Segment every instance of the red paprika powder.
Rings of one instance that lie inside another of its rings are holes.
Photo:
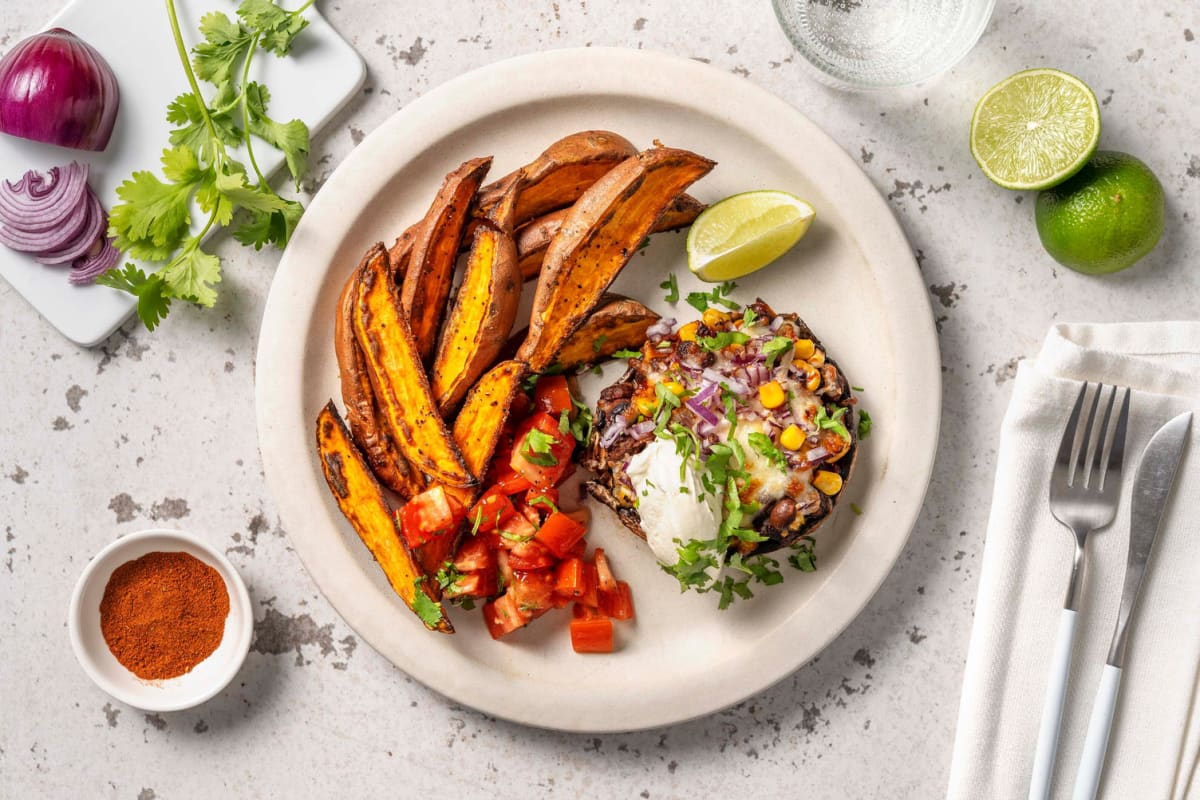
[[[101,630],[108,647],[119,662],[139,678],[150,680],[168,679],[187,673],[216,650],[223,637],[225,621],[231,607],[225,581],[213,567],[185,552],[153,552],[118,567],[109,578],[100,606]]]

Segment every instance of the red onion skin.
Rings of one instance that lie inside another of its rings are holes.
[[[21,41],[0,60],[0,131],[18,137],[77,149],[100,151],[106,148],[111,136],[119,107],[119,91],[116,79],[109,65],[96,50],[70,32],[59,27]]]

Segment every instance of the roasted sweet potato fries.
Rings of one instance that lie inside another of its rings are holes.
[[[336,308],[334,340],[348,427],[330,401],[317,418],[317,445],[321,466],[338,506],[382,568],[395,591],[431,630],[454,632],[439,603],[450,572],[466,528],[465,510],[485,505],[497,477],[492,457],[502,445],[508,460],[514,426],[530,408],[521,383],[531,375],[575,369],[601,361],[620,349],[640,347],[657,315],[639,302],[605,292],[650,233],[689,226],[705,205],[683,192],[715,163],[692,152],[659,146],[641,152],[617,133],[592,130],[573,134],[553,143],[533,161],[484,186],[491,157],[470,159],[448,174],[424,217],[401,232],[390,249],[374,244],[348,276]],[[529,325],[510,339],[525,280],[537,284]],[[460,253],[464,264],[455,295],[451,296]],[[424,525],[420,535],[407,529],[405,522]],[[568,415],[575,413],[565,388]],[[420,503],[398,504],[419,495]]]

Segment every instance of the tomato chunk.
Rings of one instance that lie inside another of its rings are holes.
[[[517,474],[523,477],[535,488],[544,489],[555,486],[568,472],[572,465],[570,458],[575,446],[574,437],[559,430],[558,421],[545,412],[537,412],[518,428],[508,466]]]
[[[483,615],[485,623],[493,639],[498,639],[524,626],[530,621],[531,617],[520,612],[512,594],[506,593],[494,601],[487,603],[483,606]]]
[[[463,598],[467,597],[485,599],[495,596],[499,591],[499,579],[498,570],[493,566],[492,568],[463,574],[453,583],[444,590],[444,595],[448,598]]]
[[[571,642],[574,650],[579,653],[611,653],[613,649],[613,628],[612,621],[605,617],[596,616],[592,618],[576,618],[571,620],[570,627]]]
[[[507,594],[513,595],[519,611],[532,617],[538,616],[553,607],[555,583],[555,576],[552,568],[528,571],[515,571],[512,584],[507,588]]]
[[[558,558],[565,558],[574,546],[586,535],[587,528],[562,512],[554,512],[548,517],[536,534],[536,539]]]
[[[609,564],[608,560],[602,548],[596,548],[594,552],[594,561],[597,569],[598,577],[598,588],[602,591],[606,591],[611,592],[616,590],[617,586],[617,582]]]
[[[500,537],[502,546],[506,548],[511,549],[522,543],[531,541],[537,533],[537,528],[525,515],[517,513],[502,523],[497,532]]]
[[[466,537],[460,546],[454,558],[453,563],[454,568],[462,573],[493,569],[496,565],[496,558],[493,549],[485,538],[476,537]]]
[[[400,511],[400,519],[403,534],[410,547],[416,548],[430,541],[436,537],[454,532],[466,516],[465,510],[460,502],[446,492],[443,486],[437,485],[411,498]]]
[[[586,584],[587,576],[582,558],[576,557],[568,557],[559,563],[556,568],[556,574],[555,593],[567,597],[576,598],[580,597],[586,593]]]
[[[466,516],[474,531],[481,532],[487,532],[495,530],[516,513],[514,505],[505,493],[495,487],[485,492]]]
[[[565,375],[543,375],[538,379],[534,392],[534,405],[542,411],[558,419],[563,411],[571,412],[572,402],[571,394]]]
[[[509,459],[502,460],[498,458],[494,465],[492,479],[493,488],[499,493],[508,496],[519,494],[530,489],[533,485],[525,477],[516,473],[509,465]]]
[[[613,591],[598,590],[599,612],[616,620],[628,620],[634,618],[634,613],[630,585],[624,581],[618,581]]]
[[[512,570],[535,570],[548,569],[554,567],[557,558],[535,540],[514,544],[508,554],[508,564]]]

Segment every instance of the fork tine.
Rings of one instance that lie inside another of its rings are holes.
[[[1090,449],[1085,464],[1087,471],[1084,477],[1084,488],[1091,488],[1093,479],[1097,480],[1098,486],[1103,486],[1103,479],[1107,466],[1107,462],[1101,460],[1109,443],[1109,437],[1113,432],[1109,426],[1118,388],[1114,385],[1110,390],[1102,421],[1095,440]]]
[[[1131,390],[1127,387],[1124,392],[1121,408],[1118,415],[1117,424],[1106,457],[1106,470],[1101,474],[1099,490],[1103,493],[1105,486],[1105,478],[1109,471],[1113,471],[1119,474],[1123,464],[1124,449],[1128,422]]]
[[[1076,485],[1076,478],[1080,469],[1087,469],[1087,454],[1091,446],[1093,430],[1099,399],[1104,387],[1102,383],[1098,383],[1094,395],[1081,440],[1077,434],[1076,448],[1073,452],[1071,473],[1067,484],[1071,486]],[[1085,473],[1084,477],[1085,483],[1087,477]]]
[[[1068,421],[1065,425],[1056,462],[1064,466],[1073,464],[1074,458],[1073,448],[1076,438],[1078,423],[1089,383],[1084,382],[1077,397]]]

